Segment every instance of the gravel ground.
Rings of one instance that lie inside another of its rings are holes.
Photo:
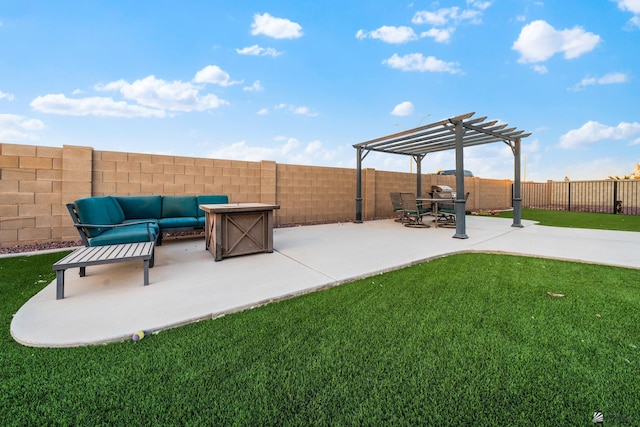
[[[0,248],[0,255],[25,253],[42,251],[61,250],[74,247],[83,246],[81,239],[76,241],[66,241],[52,242],[32,244],[20,245],[9,247],[4,247]],[[196,236],[204,233],[200,231],[193,232],[189,231],[190,232],[178,232],[166,233],[163,235],[163,239]]]
[[[82,246],[82,242],[79,240],[77,241],[67,241],[53,242],[34,244],[11,246],[13,247],[4,247],[0,248],[0,255],[7,254],[14,254],[32,252],[42,251],[49,250],[54,250],[77,247],[78,246]]]

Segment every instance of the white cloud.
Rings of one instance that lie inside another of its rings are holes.
[[[409,101],[405,101],[395,106],[391,114],[397,116],[406,116],[412,114],[414,110],[414,105]]]
[[[533,63],[542,62],[547,60],[557,53],[562,53],[566,59],[573,59],[593,50],[600,42],[600,36],[586,31],[580,27],[575,27],[571,29],[557,30],[545,21],[538,20],[525,25],[522,29],[518,38],[512,45],[512,49],[518,51],[521,55],[517,62],[524,63]]]
[[[472,2],[469,4],[477,9],[466,9],[462,10],[458,7],[442,8],[434,12],[428,11],[419,11],[412,17],[412,23],[420,25],[423,24],[428,24],[436,26],[444,26],[452,23],[459,24],[464,22],[468,22],[473,24],[477,24],[481,23],[482,11],[488,8],[491,4],[491,2]]]
[[[467,3],[470,4],[480,10],[485,10],[491,5],[493,1],[485,1],[471,0],[467,0]]]
[[[396,27],[394,26],[383,26],[375,30],[366,33],[364,30],[359,30],[356,35],[356,38],[360,39],[371,38],[380,40],[387,43],[396,44],[400,44],[417,40],[418,38],[412,28],[405,26]]]
[[[640,14],[640,0],[617,0],[618,7],[623,11],[628,11],[634,14]]]
[[[45,127],[44,123],[40,120],[36,119],[24,119],[26,120],[21,120],[19,124],[20,127],[26,130],[41,130],[45,128]]]
[[[14,99],[14,95],[9,93],[6,93],[2,91],[0,91],[0,100],[3,99],[5,99],[9,101],[13,101]]]
[[[314,117],[318,116],[318,114],[314,112],[309,108],[305,106],[296,106],[288,104],[282,103],[275,106],[276,109],[283,109],[297,115],[303,115],[307,116]]]
[[[439,43],[449,43],[452,35],[455,31],[457,26],[465,23],[476,24],[480,24],[483,12],[491,5],[492,1],[477,1],[467,0],[467,4],[470,8],[461,10],[459,7],[442,8],[435,11],[419,11],[415,13],[412,19],[412,24],[421,25],[427,24],[432,26],[432,28],[420,34],[421,38],[428,37],[432,38]]]
[[[292,138],[283,136],[278,136],[273,140],[278,141],[284,141],[285,143],[281,148],[281,152],[285,154],[289,154],[294,152],[296,148],[300,147],[300,143],[296,138]]]
[[[600,78],[597,79],[597,83],[600,84],[611,84],[624,83],[628,81],[628,78],[626,74],[617,72],[613,72],[615,73],[609,73]]]
[[[423,72],[427,71],[434,72],[446,72],[452,74],[456,74],[461,73],[458,63],[452,62],[446,62],[438,59],[432,56],[425,57],[420,53],[414,53],[401,56],[395,54],[391,57],[383,61],[383,63],[394,69],[399,69],[403,71],[418,71]]]
[[[210,152],[209,152],[207,157],[216,158],[220,158],[232,160],[258,161],[265,160],[274,160],[282,155],[282,147],[277,147],[273,148],[267,147],[254,147],[250,146],[243,140]]]
[[[580,90],[586,86],[595,85],[617,84],[629,82],[629,79],[626,74],[617,72],[613,72],[597,78],[595,77],[588,77],[581,80],[574,88],[574,90]]]
[[[35,119],[29,119],[21,115],[9,114],[0,114],[0,141],[13,142],[17,142],[31,140],[36,140],[39,138],[32,132],[41,130],[46,127],[42,121]]]
[[[242,55],[261,56],[267,56],[276,57],[281,55],[284,53],[272,48],[263,48],[256,44],[242,49],[236,49],[237,53]]]
[[[219,85],[225,87],[233,85],[243,83],[240,81],[230,81],[230,75],[224,71],[218,66],[214,65],[210,65],[197,72],[193,80],[194,82],[199,83],[207,83]],[[179,82],[173,82],[177,84],[181,82]]]
[[[293,39],[302,37],[302,26],[299,24],[286,19],[273,17],[268,12],[261,15],[257,14],[254,15],[254,20],[251,26],[251,35],[263,35],[277,39]]]
[[[293,109],[294,114],[300,115],[304,115],[314,117],[318,115],[318,114],[313,112],[307,107],[301,106],[303,107],[297,107]]]
[[[123,80],[112,82],[105,85],[97,85],[96,89],[102,91],[118,90],[126,99],[132,100],[143,106],[157,108],[163,110],[187,112],[194,111],[203,111],[216,108],[229,103],[212,94],[200,95],[200,88],[189,82],[176,81],[167,82],[152,75],[130,83]],[[211,68],[207,67],[196,74],[196,81],[221,84],[225,79],[224,75],[217,73],[216,67]]]
[[[94,89],[101,92],[114,91],[120,94],[125,100],[116,100],[111,97],[87,97],[69,98],[63,94],[49,94],[35,98],[31,103],[32,108],[45,113],[80,116],[125,117],[157,117],[162,118],[170,116],[170,112],[182,112],[203,111],[218,108],[229,103],[213,94],[209,93],[203,93],[203,85],[208,83],[226,86],[241,83],[231,80],[228,74],[218,67],[210,65],[197,72],[192,82],[175,81],[169,82],[151,75],[130,83],[122,79],[104,84],[100,83],[95,85]],[[79,95],[84,91],[74,90],[73,95]],[[254,90],[259,89],[259,81],[253,85]]]
[[[634,14],[630,19],[628,23],[628,28],[633,29],[633,27],[640,28],[640,0],[617,0],[617,3],[620,10],[624,11],[628,11]]]
[[[263,108],[261,109],[255,114],[260,115],[267,115],[269,112],[267,108]]]
[[[387,43],[396,44],[401,44],[427,37],[431,38],[438,43],[448,43],[457,26],[463,23],[480,24],[483,11],[491,5],[492,1],[477,1],[467,0],[468,9],[461,9],[458,7],[442,8],[435,11],[419,11],[415,13],[411,21],[414,24],[419,25],[428,24],[433,26],[428,30],[420,33],[419,38],[412,28],[407,26],[384,26],[372,31],[358,30],[356,34],[356,38],[361,39],[369,38],[382,40]]]
[[[433,38],[436,42],[441,43],[447,43],[450,41],[452,33],[455,31],[455,28],[451,27],[446,29],[438,28],[433,28],[425,32],[422,32],[420,35],[421,38],[429,37]]]
[[[533,67],[534,71],[540,74],[544,74],[548,73],[548,70],[546,66],[545,65],[535,64]]]
[[[457,7],[453,7],[449,8],[443,8],[438,10],[434,12],[428,11],[420,11],[416,12],[411,22],[415,24],[428,24],[438,26],[443,26],[447,24],[450,20],[455,18],[458,14],[459,8]]]
[[[30,104],[33,109],[44,113],[77,116],[89,116],[87,115],[110,117],[167,117],[166,111],[137,105],[132,105],[122,101],[115,101],[111,98],[105,97],[69,98],[62,94],[48,94],[34,99]]]
[[[272,160],[281,163],[304,165],[314,165],[327,164],[334,160],[341,149],[329,149],[325,148],[322,142],[317,140],[304,144],[295,138],[279,136],[274,139],[276,146],[252,146],[243,140],[222,148],[210,151],[207,156],[214,158],[221,158],[235,160],[253,161]]]
[[[263,88],[260,81],[258,80],[257,80],[250,86],[245,87],[244,86],[243,91],[262,91],[263,89]]]
[[[560,137],[559,147],[564,148],[575,148],[595,143],[600,141],[613,140],[624,140],[632,138],[640,134],[640,123],[636,122],[632,123],[621,122],[616,126],[608,126],[595,121],[589,121],[581,127],[570,131]]]

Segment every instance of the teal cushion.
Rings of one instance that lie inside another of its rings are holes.
[[[196,196],[164,196],[162,199],[162,211],[161,218],[166,218],[189,217],[195,218],[197,216],[198,212]]]
[[[124,224],[131,223],[136,223],[144,221],[144,222],[148,222],[150,223],[150,227],[156,236],[160,231],[160,229],[159,224],[157,219],[135,219],[133,220],[124,220],[123,222]],[[145,227],[147,227],[143,224],[139,224],[140,226]]]
[[[187,227],[194,227],[194,228],[198,226],[198,219],[195,217],[175,217],[173,218],[164,218],[160,219],[159,224],[161,229],[165,230],[166,229]]]
[[[229,203],[228,195],[198,195],[197,198],[197,206],[204,204],[225,204]],[[198,217],[204,218],[206,213],[198,208]]]
[[[123,211],[116,199],[110,196],[105,197],[107,213],[110,220],[110,224],[117,224],[121,223],[125,220],[125,216]]]
[[[85,224],[102,225],[111,225],[119,223],[118,218],[123,217],[122,210],[116,205],[111,197],[89,197],[79,199],[74,202],[80,222]],[[99,235],[106,230],[103,228],[87,228],[88,237],[94,237]]]
[[[151,234],[151,240],[147,231],[146,225],[142,224],[143,225],[134,225],[127,227],[122,227],[115,229],[110,229],[105,231],[101,234],[89,240],[90,246],[100,246],[116,244],[121,244],[154,241],[156,240],[157,233],[154,228],[150,228]]]
[[[150,218],[157,219],[161,218],[161,195],[150,195],[148,196],[119,196],[115,198],[123,210],[126,219],[141,219]]]
[[[438,207],[438,211],[440,212],[451,213],[455,213],[455,206],[452,204],[448,203],[446,204],[439,204]]]

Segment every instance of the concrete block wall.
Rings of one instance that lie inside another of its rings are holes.
[[[92,174],[93,188],[92,195],[125,195],[148,194],[176,195],[189,194],[235,194],[234,203],[260,199],[261,163],[161,155],[128,153],[105,151],[95,151]]]
[[[0,143],[0,247],[56,241],[80,240],[65,206],[78,198],[91,196],[153,194],[170,195],[195,194],[227,194],[232,202],[252,202],[275,203],[282,207],[275,214],[276,226],[355,220],[356,171],[352,169],[281,164],[271,161],[255,162],[95,150],[90,147],[66,145],[60,148]],[[401,173],[363,169],[363,219],[389,217],[393,215],[389,194],[393,191],[415,192],[415,174]],[[511,182],[473,178],[464,182],[471,194],[470,207],[492,209],[511,206]],[[453,177],[422,174],[423,193],[428,192],[432,183],[444,183],[456,188]]]
[[[476,177],[467,177],[464,182],[465,186],[465,192],[470,192],[466,205],[466,211],[476,211],[481,210],[485,211],[492,210],[499,210],[511,208],[512,204],[512,181],[480,178]],[[430,175],[432,184],[427,187],[423,186],[423,191],[430,191],[431,185],[447,185],[456,190],[456,180],[454,175]]]
[[[311,223],[354,220],[355,214],[356,175],[353,169],[305,166],[285,164],[278,164],[276,176],[276,202],[281,206],[277,212],[276,225]]]
[[[401,192],[416,193],[416,174],[382,171],[375,171],[376,177],[376,188],[375,195],[379,195],[375,199],[375,211],[382,217],[389,217],[393,215],[393,210],[390,195],[391,192]],[[423,192],[424,190],[424,180],[425,176],[423,176]]]
[[[61,221],[60,196],[62,189],[63,162],[61,149],[33,146],[0,144],[0,243],[4,246],[21,242],[54,241],[59,240],[61,236],[60,225]]]

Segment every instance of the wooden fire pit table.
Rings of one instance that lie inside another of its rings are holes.
[[[204,204],[199,206],[205,213],[205,242],[206,248],[214,257],[215,262],[225,258],[234,256],[258,253],[273,253],[273,213],[275,209],[279,209],[280,205],[257,203],[232,203],[228,204]]]

